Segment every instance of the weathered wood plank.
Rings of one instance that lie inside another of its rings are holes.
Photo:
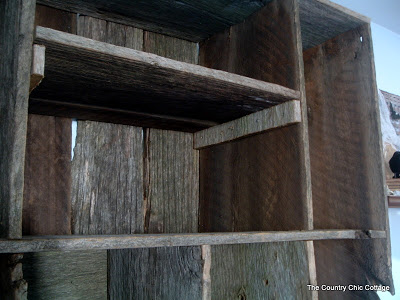
[[[23,264],[24,279],[28,281],[28,299],[40,299],[44,300],[63,299],[71,300],[76,299],[107,299],[107,251],[99,250],[97,251],[53,252],[39,253],[29,253],[24,255]]]
[[[298,99],[299,92],[279,85],[178,61],[152,54],[116,46],[40,27],[37,28],[36,42],[46,46],[46,63],[45,78],[41,84],[32,94],[32,98],[57,101],[85,105],[95,105],[102,114],[101,107],[127,111],[147,113],[205,121],[224,122],[289,100]],[[29,109],[37,114],[40,106],[36,104]],[[165,122],[170,121],[173,125],[173,120],[166,118]],[[177,48],[178,43],[173,45],[173,49]],[[153,126],[160,126],[157,121]],[[106,27],[102,34],[106,35]],[[88,94],[88,86],[92,92]],[[65,108],[68,112],[68,103]]]
[[[147,217],[146,224],[148,233],[174,233],[197,232],[198,228],[199,183],[199,155],[198,151],[193,149],[193,135],[187,133],[150,129],[148,142],[149,150],[149,171],[148,194],[146,211]]]
[[[84,122],[78,121],[78,129],[73,162],[72,163],[72,229],[74,234],[117,234],[138,233],[143,231],[143,189],[142,184],[143,168],[142,164],[143,158],[142,134],[141,129],[129,126],[92,122]]]
[[[371,21],[366,17],[330,1],[324,0],[300,0],[300,15],[303,49],[307,49],[311,48],[352,29],[356,28]]]
[[[314,227],[318,229],[341,228],[372,228],[378,230],[387,230],[387,201],[385,194],[384,178],[380,132],[379,113],[374,72],[372,45],[369,25],[364,25],[304,52],[305,73],[309,119],[311,167],[314,215]],[[393,287],[391,275],[390,250],[387,239],[367,243],[348,242],[332,247],[322,241],[315,250],[318,282],[333,282],[344,273],[358,279],[353,282],[367,282],[374,284],[381,284]],[[339,263],[332,255],[331,250],[336,248],[345,256]],[[349,293],[340,297],[352,298],[358,295]],[[326,293],[325,298],[338,296],[334,293]],[[331,269],[330,265],[337,265]]]
[[[144,226],[143,198],[144,194],[143,185],[143,165],[144,145],[142,128],[91,122],[78,122],[78,129],[77,146],[74,159],[76,155],[74,175],[76,179],[74,186],[79,189],[75,199],[75,210],[79,224],[75,224],[75,231],[81,233],[87,231],[91,233],[105,234],[109,232],[122,234],[143,232]],[[141,50],[143,43],[143,31],[125,26],[85,16],[78,16],[78,34],[92,39]],[[107,287],[106,294],[109,299],[130,299],[124,297],[129,291],[129,287],[125,283],[131,281],[130,270],[125,264],[130,257],[129,250],[107,251],[107,260],[100,261],[101,267],[107,267]],[[86,161],[86,166],[81,165],[82,161]],[[110,174],[114,179],[110,180]]]
[[[145,172],[144,176],[145,186],[145,209],[146,213],[145,228],[145,233],[190,232],[196,232],[198,224],[198,151],[193,150],[193,135],[185,133],[148,129],[145,132]],[[124,250],[120,252],[110,252],[116,261],[110,260],[110,272],[115,275],[110,276],[110,295],[118,295],[117,291],[124,294],[127,299],[154,299],[158,298],[169,299],[202,299],[203,256],[200,247],[186,247]],[[146,32],[144,36],[144,50],[159,55],[164,55],[170,58],[196,64],[197,45],[193,43]],[[125,278],[117,274],[126,274]]]
[[[235,140],[259,133],[264,132],[268,130],[275,129],[301,122],[301,116],[300,101],[290,101],[246,116],[239,119],[203,130],[195,133],[194,136],[194,148],[199,149]]]
[[[58,30],[65,32],[76,34],[77,17],[76,13],[73,13],[66,11],[38,4],[37,3],[35,13],[35,26],[41,26]]]
[[[306,252],[305,243],[301,242],[293,242],[289,243],[276,243],[253,245],[225,245],[212,247],[211,259],[212,287],[212,299],[311,299],[311,292],[307,289],[308,279],[307,259]]]
[[[0,171],[0,200],[0,237],[17,238],[22,236],[22,216],[24,173],[24,164],[28,109],[29,82],[31,67],[33,33],[35,0],[19,1],[5,0],[0,3],[0,45],[1,50],[0,61],[0,113],[2,120],[0,124]]]
[[[39,0],[38,3],[90,16],[104,19],[114,22],[145,29],[154,32],[158,32],[163,34],[197,42],[234,24],[241,22],[247,17],[257,10],[265,5],[270,0],[252,1],[240,1],[236,0],[222,1],[211,1],[204,0],[198,1],[184,0],[177,2],[165,0],[137,1],[133,3],[129,1],[122,1],[88,0],[84,1],[76,0]]]
[[[26,150],[25,171],[24,199],[23,208],[23,235],[46,235],[56,234],[65,235],[71,233],[71,173],[71,120],[69,119],[35,115],[30,114],[28,120],[28,129]]]
[[[115,249],[138,248],[171,247],[183,247],[190,248],[190,246],[234,244],[269,243],[274,242],[326,240],[337,239],[341,240],[350,239],[386,239],[386,231],[366,230],[315,230],[313,231],[282,231],[260,232],[218,233],[196,233],[166,234],[100,235],[86,235],[82,236],[72,235],[63,236],[59,235],[55,236],[28,236],[21,239],[14,240],[0,239],[0,253],[27,252],[57,251],[88,250]],[[130,280],[145,283],[139,278],[131,278]],[[190,258],[180,258],[190,265]],[[143,251],[148,250],[135,250],[138,255]],[[176,250],[167,250],[164,254]],[[175,259],[181,256],[178,255]]]
[[[30,88],[29,90],[30,92],[39,85],[42,80],[44,76],[45,58],[45,47],[43,46],[37,45],[33,45],[33,50],[31,71],[30,84]]]

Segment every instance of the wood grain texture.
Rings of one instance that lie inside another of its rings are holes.
[[[99,1],[91,0],[87,1],[71,0],[39,0],[38,3],[94,17],[105,19],[105,20],[132,26],[180,38],[197,42],[232,25],[240,22],[257,10],[265,5],[270,0],[252,1],[241,1],[235,0],[210,2],[205,0],[198,1],[184,0],[176,2],[166,0],[158,1],[154,0],[148,1],[135,1],[135,3],[128,1],[107,1],[103,0]]]
[[[74,103],[121,110],[193,119],[203,121],[224,122],[289,100],[298,99],[299,92],[275,84],[236,75],[166,58],[152,54],[116,46],[74,35],[64,33],[37,26],[36,43],[46,45],[46,63],[45,78],[40,86],[32,94],[32,98],[66,102],[65,109],[69,108],[67,103]],[[97,34],[106,36],[106,27]],[[31,112],[41,108],[31,105]],[[160,126],[156,121],[154,126]]]
[[[223,144],[200,150],[200,231],[290,230],[304,229],[308,228],[308,211],[307,206],[309,195],[303,132],[304,128],[299,125],[294,125]],[[225,47],[217,41],[223,34],[215,37],[214,42],[218,50],[213,47],[213,38],[200,46],[200,63],[207,63],[207,67],[216,67],[246,75],[251,72],[254,78],[268,80],[276,74],[275,82],[300,90],[300,65],[296,39],[297,35],[295,22],[296,8],[294,1],[273,1],[250,19],[241,25],[239,29],[232,30],[229,41],[229,47]],[[245,48],[254,50],[244,56],[237,55],[244,45],[249,46],[248,33],[255,31],[262,36],[273,35],[272,40],[263,37],[262,46]],[[221,56],[236,57],[222,64],[214,54],[222,52]],[[275,19],[278,14],[280,18],[276,23],[268,20]],[[266,68],[260,67],[260,61],[265,62]],[[261,58],[259,52],[266,54]],[[267,55],[266,51],[275,55]],[[213,57],[208,60],[207,55]]]
[[[30,92],[39,85],[42,80],[44,76],[45,56],[45,47],[43,46],[37,45],[33,45],[32,63],[31,68],[30,86],[29,90]]]
[[[143,231],[143,189],[142,185],[143,167],[143,149],[141,129],[129,126],[92,122],[84,122],[78,121],[77,137],[72,165],[72,229],[74,234],[117,234],[138,233]]]
[[[322,0],[300,0],[300,17],[303,49],[308,49],[321,44],[328,40],[337,36],[338,35],[370,22],[369,18],[361,15],[334,3],[330,1]]]
[[[0,253],[12,253],[16,251],[25,252],[38,252],[60,250],[58,251],[83,250],[118,249],[131,248],[177,247],[188,246],[213,245],[231,244],[256,243],[264,243],[288,241],[302,241],[325,240],[338,239],[342,240],[349,239],[386,239],[386,231],[366,230],[317,230],[315,231],[282,231],[260,232],[218,233],[197,233],[175,234],[152,234],[114,235],[71,235],[63,236],[59,235],[55,236],[28,236],[21,239],[15,240],[0,239]],[[137,253],[142,252],[137,249]],[[137,280],[133,278],[129,280]]]
[[[198,217],[198,151],[193,150],[193,135],[185,133],[150,129],[145,129],[144,136],[145,152],[144,156],[145,214],[145,233],[192,232],[197,232]],[[110,251],[110,292],[111,298],[119,296],[125,299],[202,299],[202,289],[203,259],[201,255],[201,246],[198,247],[182,247]],[[192,63],[196,63],[197,44],[145,32],[144,37],[145,51]],[[159,248],[167,244],[159,244]],[[176,246],[186,246],[185,243]]]
[[[19,1],[6,0],[0,2],[0,49],[1,53],[0,60],[0,113],[2,120],[0,124],[0,171],[0,200],[0,237],[17,238],[22,236],[22,216],[24,173],[24,164],[28,108],[29,84],[31,65],[33,33],[35,0]]]
[[[290,125],[301,122],[301,116],[300,101],[289,101],[284,103],[252,114],[233,121],[216,126],[194,133],[194,148],[199,149],[235,140],[270,130]]]
[[[369,25],[365,25],[337,37],[304,53],[305,73],[309,119],[310,146],[314,217],[314,227],[318,229],[341,228],[371,228],[381,230],[387,230],[387,207],[383,175],[379,117],[377,105],[376,86],[373,65],[371,61],[372,47]],[[329,265],[338,263],[331,256],[329,246],[322,243],[316,249],[318,282],[333,281],[340,274],[333,271],[347,269],[346,273],[351,274],[361,282],[365,281],[392,286],[390,258],[390,250],[385,239],[368,244],[351,242],[341,245],[337,245],[343,254],[342,263],[335,269],[327,270]]]
[[[71,174],[71,120],[69,119],[35,115],[30,114],[28,120],[28,129],[26,150],[25,171],[24,199],[23,208],[23,235],[44,235],[59,234],[63,235],[71,233]]]
[[[41,299],[45,300],[62,299],[72,300],[75,299],[90,299],[103,300],[107,299],[107,253],[103,250],[98,251],[53,252],[39,253],[29,253],[24,255],[23,264],[24,277],[28,284],[28,299]]]
[[[147,232],[152,233],[174,233],[197,232],[198,224],[199,182],[199,154],[197,150],[193,150],[193,135],[186,133],[151,129],[149,135],[149,174],[147,208],[146,209],[148,218],[146,222]]]
[[[285,243],[275,243],[252,245],[224,245],[212,247],[211,259],[212,293],[212,299],[311,299],[311,292],[307,289],[308,279],[308,270],[305,243],[301,242],[287,242]]]

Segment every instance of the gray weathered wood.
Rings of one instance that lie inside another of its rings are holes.
[[[103,123],[78,121],[77,137],[72,165],[72,228],[74,234],[116,234],[139,233],[143,231],[144,218],[143,211],[143,178],[143,153],[142,132],[140,128],[128,126]]]
[[[152,233],[178,233],[197,232],[198,228],[199,182],[199,154],[197,150],[193,150],[193,135],[187,133],[150,129],[148,140],[148,161],[149,167],[148,196],[146,204],[146,222],[147,232]]]
[[[27,124],[29,84],[31,65],[35,0],[19,1],[5,0],[0,3],[0,87],[0,113],[1,117],[0,128],[0,171],[0,237],[17,238],[22,235],[22,210],[24,175],[24,162]]]
[[[101,250],[97,251],[52,252],[40,253],[29,253],[24,255],[23,264],[24,277],[28,284],[28,299],[40,299],[44,300],[63,299],[69,300],[82,299],[90,299],[103,300],[107,299],[107,251]]]
[[[39,0],[38,3],[90,16],[105,19],[109,21],[120,23],[184,39],[195,41],[199,41],[232,25],[242,21],[258,9],[265,5],[270,0],[252,1],[240,1],[236,0],[222,1],[209,1],[205,0],[197,1],[185,0],[178,2],[165,0],[137,1],[133,2],[127,1],[121,1],[89,0],[84,1],[78,0]]]
[[[233,121],[216,126],[194,133],[194,148],[199,149],[214,145],[223,143],[259,133],[269,130],[291,125],[297,123],[301,122],[301,116],[300,101],[290,101],[255,113],[254,113]]]
[[[193,136],[187,133],[147,129],[144,136],[145,153],[144,157],[145,207],[146,214],[145,231],[151,233],[157,233],[196,232],[198,221],[198,151],[193,150]],[[115,297],[121,293],[125,299],[202,299],[202,284],[203,262],[201,247],[178,247],[173,248],[139,249],[116,251],[110,251],[110,295]],[[154,33],[144,32],[144,50],[159,55],[164,55],[170,58],[193,63],[197,63],[197,44],[159,35]]]
[[[303,48],[308,49],[320,44],[345,32],[360,26],[360,25],[371,22],[368,18],[327,0],[300,0],[300,16]]]
[[[255,243],[265,243],[287,241],[302,241],[325,240],[340,239],[338,240],[351,239],[382,239],[386,238],[386,232],[373,230],[316,230],[312,231],[282,231],[260,232],[218,233],[197,233],[165,234],[101,235],[90,235],[80,236],[74,235],[60,236],[28,236],[21,239],[14,240],[0,239],[0,253],[26,252],[59,251],[112,249],[140,248],[171,247],[232,244]],[[184,260],[190,260],[188,257]],[[141,253],[138,249],[137,253]]]
[[[309,116],[309,130],[314,218],[314,229],[345,228],[371,228],[377,230],[387,230],[387,202],[385,191],[379,118],[374,67],[371,57],[373,57],[371,37],[368,24],[343,34],[320,45],[304,52],[305,75]],[[344,283],[353,281],[392,286],[390,255],[390,247],[387,239],[367,243],[350,241],[340,244],[320,242],[315,248],[318,281]],[[357,296],[365,297],[365,292],[352,292],[340,296],[349,299]],[[337,297],[337,293],[324,293],[325,298]],[[337,249],[341,254],[332,255],[333,249]]]
[[[275,243],[252,245],[225,245],[212,247],[211,259],[212,287],[212,299],[311,299],[311,293],[306,286],[309,284],[308,277],[307,258],[306,254],[305,243],[301,242],[287,242],[285,243]]]
[[[31,69],[30,86],[30,92],[39,85],[42,80],[44,76],[45,58],[45,47],[40,45],[33,45],[32,65]]]
[[[127,111],[193,119],[203,121],[225,122],[288,100],[298,99],[299,92],[282,86],[221,71],[214,70],[148,53],[116,46],[37,26],[36,42],[46,46],[46,61],[45,78],[41,84],[32,94],[31,98],[57,101],[54,106],[66,101],[64,113],[71,117],[80,117],[78,113],[68,106],[68,102],[98,106],[90,111],[92,115],[105,114],[109,108]],[[142,124],[164,127],[160,122],[147,117],[148,122]],[[39,114],[40,104],[31,106],[31,111]],[[146,42],[148,47],[157,44],[160,40],[152,43]],[[164,123],[174,124],[173,120],[165,119]],[[136,121],[146,120],[146,116],[138,117]],[[48,107],[48,114],[55,112]],[[178,42],[172,48],[177,49]],[[41,114],[46,113],[42,107]],[[113,118],[111,122],[119,122]],[[107,28],[101,34],[105,35]],[[105,107],[105,111],[100,110]]]

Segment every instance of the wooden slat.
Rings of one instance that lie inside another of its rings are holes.
[[[330,40],[320,46],[307,50],[304,54],[305,72],[307,95],[307,105],[309,109],[309,123],[312,185],[315,229],[344,228],[372,228],[378,230],[387,230],[387,206],[385,192],[377,95],[374,69],[371,37],[368,24]],[[372,284],[380,284],[392,286],[389,240],[379,240],[369,244],[350,242],[337,246],[345,256],[339,264],[332,255],[330,246],[321,242],[316,250],[318,282],[333,282],[344,273],[351,274],[361,282],[366,280]],[[325,293],[324,297],[335,297],[336,293]],[[330,265],[343,264],[334,269],[330,269]],[[350,293],[342,297],[353,298],[354,294]]]
[[[199,41],[232,25],[240,22],[270,1],[268,0],[263,0],[255,2],[244,2],[235,0],[223,1],[220,0],[211,2],[206,0],[197,1],[185,0],[178,2],[173,2],[166,0],[137,1],[133,3],[129,1],[121,1],[91,0],[87,1],[75,0],[38,0],[38,3],[82,14],[132,26],[192,41]]]
[[[32,98],[57,101],[55,105],[65,102],[64,113],[69,112],[71,117],[75,117],[68,103],[97,106],[92,114],[104,107],[105,111],[112,109],[190,119],[202,121],[225,122],[288,100],[298,99],[299,92],[278,85],[233,74],[165,58],[152,54],[116,46],[40,27],[37,27],[36,43],[46,45],[46,63],[45,78],[41,84],[32,94]],[[143,116],[146,125],[160,126],[158,120]],[[39,104],[31,103],[30,112],[45,113]],[[174,125],[173,119],[165,118],[165,123]],[[48,115],[54,113],[49,107]],[[187,129],[183,126],[182,130],[191,130],[189,125]]]
[[[30,86],[30,92],[39,85],[42,80],[44,76],[45,56],[45,47],[43,46],[37,45],[33,45],[32,65],[31,69]]]
[[[0,237],[17,238],[22,235],[22,219],[24,164],[27,125],[28,107],[29,83],[31,64],[34,17],[35,0],[19,1],[6,0],[0,2],[0,42],[1,48],[0,63],[1,67],[0,72],[0,113],[1,117],[0,128],[0,171]]]
[[[400,206],[400,196],[390,196],[389,194],[388,199],[388,207],[393,208],[399,208]]]
[[[321,44],[328,40],[337,36],[338,35],[370,22],[370,19],[337,4],[327,0],[300,0],[300,16],[303,48],[308,49]]]
[[[35,115],[30,114],[28,120],[28,128],[26,152],[25,169],[24,201],[23,206],[23,235],[34,235],[59,234],[63,235],[71,233],[71,173],[71,120],[69,119]]]
[[[144,166],[145,170],[144,178],[145,186],[145,231],[151,233],[197,232],[198,220],[198,159],[198,151],[193,150],[193,135],[186,133],[147,129],[144,136],[145,152]],[[155,299],[159,298],[172,299],[202,299],[202,279],[204,259],[200,246],[196,247],[187,247],[125,250],[109,252],[114,255],[110,261],[110,295],[118,296],[122,292],[127,299]],[[144,38],[144,50],[159,55],[164,55],[170,58],[191,63],[197,63],[197,44],[151,33],[145,31]]]
[[[390,190],[400,190],[400,178],[395,178],[397,179],[387,179],[386,182],[387,185]]]
[[[285,103],[266,109],[227,123],[197,132],[194,135],[194,148],[199,149],[227,142],[270,130],[290,125],[301,122],[301,118],[300,101],[290,101]]]
[[[21,239],[10,240],[8,239],[0,239],[0,253],[26,252],[61,251],[94,250],[109,249],[144,248],[165,247],[197,246],[206,245],[241,244],[281,242],[294,241],[328,240],[335,239],[341,240],[350,239],[382,239],[386,238],[386,232],[373,230],[315,230],[313,231],[283,231],[261,232],[216,233],[158,234],[106,235],[89,235],[77,236],[79,235],[55,236],[26,236]]]

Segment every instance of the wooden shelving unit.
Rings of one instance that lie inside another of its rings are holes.
[[[5,45],[1,59],[0,154],[0,250],[0,295],[8,299],[20,299],[27,291],[28,299],[55,299],[68,295],[75,299],[276,299],[278,294],[284,299],[335,299],[372,298],[372,291],[324,292],[309,291],[307,284],[379,284],[393,287],[383,170],[379,159],[382,151],[371,38],[368,19],[325,0],[220,1],[131,1],[30,0],[14,2],[7,0],[0,4],[1,45]],[[77,135],[73,158],[71,154],[71,122],[77,118]]]

